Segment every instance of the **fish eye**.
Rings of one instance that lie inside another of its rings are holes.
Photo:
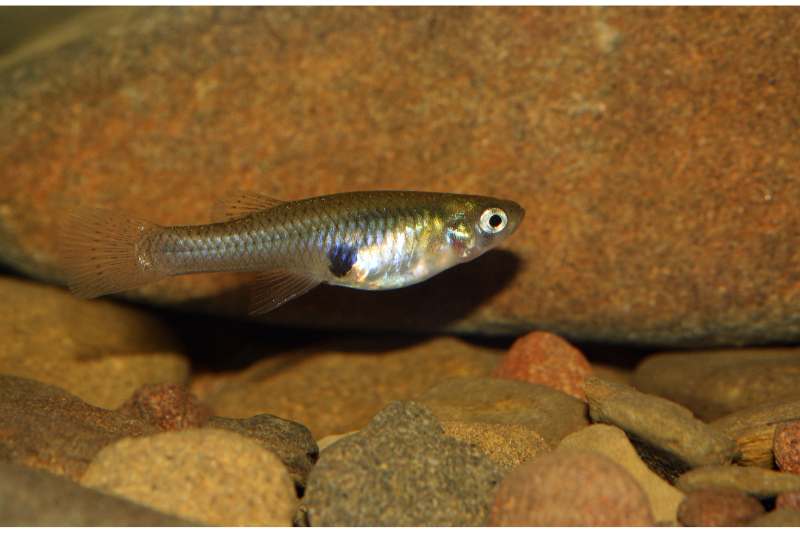
[[[506,213],[502,209],[496,208],[488,208],[482,214],[480,220],[480,227],[484,232],[491,233],[497,233],[501,231],[506,227],[508,220]]]

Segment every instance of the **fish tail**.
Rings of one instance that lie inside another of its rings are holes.
[[[70,213],[63,227],[59,241],[61,250],[61,255],[69,289],[75,295],[85,299],[136,288],[162,278],[167,274],[155,270],[140,250],[144,239],[161,229],[158,225],[110,209],[88,208]]]

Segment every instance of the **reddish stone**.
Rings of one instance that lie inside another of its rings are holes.
[[[780,425],[775,432],[773,444],[773,451],[776,463],[782,471],[796,474],[800,474],[800,421],[793,422]]]
[[[139,418],[153,425],[165,430],[179,430],[203,426],[208,420],[212,413],[210,408],[202,403],[187,388],[177,385],[163,384],[141,386],[133,395],[120,409],[123,412]]]
[[[496,378],[510,379],[545,385],[571,395],[582,400],[586,399],[583,389],[584,380],[592,373],[591,366],[582,353],[561,337],[547,332],[533,332],[516,340],[493,374]]]
[[[800,491],[793,491],[791,492],[786,492],[779,494],[776,500],[776,508],[786,508],[795,509],[800,511]]]
[[[717,488],[713,489],[703,489],[691,492],[684,499],[678,507],[678,520],[682,525],[707,527],[714,526],[741,526],[751,521],[766,512],[763,505],[755,498],[743,492],[734,489]]]

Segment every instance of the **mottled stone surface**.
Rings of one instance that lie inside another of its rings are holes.
[[[440,424],[446,434],[458,440],[472,444],[476,446],[504,471],[509,470],[536,457],[540,454],[548,452],[551,448],[538,433],[520,424],[510,424],[456,421],[445,421]]]
[[[554,447],[567,435],[588,425],[587,409],[584,403],[563,393],[542,385],[507,380],[487,378],[460,378],[444,382],[419,397],[418,401],[430,409],[440,421],[495,423],[520,425],[538,433],[550,447]]]
[[[703,420],[712,420],[736,411],[778,401],[800,400],[800,349],[793,348],[755,349],[660,353],[647,357],[637,368],[634,375],[634,385],[642,391],[668,398],[687,407]]]
[[[722,488],[713,488],[711,489],[702,489],[690,492],[681,503],[678,512],[678,519],[683,526],[701,527],[727,526],[725,527],[743,526],[765,513],[764,507],[756,498],[736,489]]]
[[[214,429],[191,429],[144,437],[124,439],[104,448],[93,461],[80,480],[83,485],[113,493],[156,509],[194,521],[214,525],[290,525],[296,506],[295,490],[287,471],[278,458],[253,440],[229,431]]]
[[[493,377],[523,381],[545,385],[585,401],[583,390],[584,379],[592,373],[591,366],[582,353],[563,338],[547,332],[533,332],[516,340],[493,373]]]
[[[517,468],[504,478],[497,490],[493,504],[490,525],[499,526],[651,526],[653,521],[646,495],[631,475],[615,462],[596,452],[568,450],[559,450],[544,455]]]
[[[781,493],[800,490],[800,475],[778,472],[758,467],[748,466],[707,466],[697,468],[683,474],[676,482],[676,486],[685,492],[707,488],[729,488],[745,492],[758,498],[771,498]]]
[[[378,414],[363,430],[342,439],[326,448],[310,475],[303,503],[311,526],[474,526],[485,525],[492,495],[501,476],[496,466],[476,448],[446,436],[437,421],[427,409],[413,402],[393,402]]]
[[[0,462],[0,526],[56,527],[135,526],[182,526],[190,523],[120,498],[83,487],[72,481],[43,471]]]
[[[790,401],[765,404],[735,412],[711,422],[711,426],[736,440],[740,453],[737,463],[746,466],[751,465],[772,468],[774,461],[773,447],[776,428],[783,422],[800,419],[800,401]]]
[[[776,508],[790,508],[795,510],[800,511],[800,491],[790,491],[779,494],[776,500]]]
[[[800,225],[796,109],[799,12],[779,9],[645,9],[588,7],[572,9],[363,9],[124,9],[66,39],[42,38],[64,47],[13,56],[0,71],[0,197],[0,253],[3,261],[43,279],[60,279],[55,236],[66,206],[82,203],[129,210],[161,223],[207,222],[211,203],[231,189],[259,190],[286,199],[347,190],[393,188],[472,192],[515,198],[527,208],[527,219],[507,248],[412,289],[384,294],[320,289],[268,317],[271,321],[308,325],[520,333],[537,327],[584,340],[709,344],[799,339],[800,250],[795,229]],[[146,287],[137,297],[229,313],[242,313],[246,305],[237,276],[197,276]]]
[[[755,520],[748,524],[748,526],[761,527],[800,527],[800,510],[790,509],[776,509],[759,517]]]
[[[263,359],[244,371],[223,379],[209,390],[201,393],[201,398],[212,406],[218,415],[239,418],[265,413],[296,421],[308,427],[316,439],[363,428],[376,413],[392,400],[413,398],[445,379],[460,376],[488,376],[502,353],[497,350],[473,346],[455,338],[445,337],[425,341],[390,339],[364,339],[346,337],[297,351]]]
[[[691,466],[729,464],[737,453],[735,442],[724,434],[695,418],[689,410],[671,401],[655,396],[641,393],[631,387],[621,384],[609,382],[596,377],[589,377],[586,382],[585,391],[588,399],[590,416],[595,421],[615,425],[645,442],[674,456]]]
[[[8,374],[33,379],[63,388],[90,404],[111,409],[118,407],[140,386],[152,383],[184,383],[188,380],[189,364],[173,334],[156,319],[141,311],[124,305],[106,301],[81,301],[63,290],[36,283],[0,276],[0,374]]]
[[[203,404],[186,388],[176,385],[159,384],[157,385],[146,385],[136,390],[132,396],[120,407],[119,411],[142,420],[163,430],[178,430],[199,427],[207,423],[211,415],[211,411],[209,407]]]
[[[676,524],[677,508],[683,499],[684,494],[652,471],[641,459],[623,431],[616,427],[604,424],[593,424],[588,427],[567,436],[559,444],[558,449],[591,451],[602,454],[620,465],[636,480],[647,495],[655,523],[662,524]]]
[[[796,474],[800,474],[800,421],[794,421],[794,422],[782,424],[776,429],[773,446],[775,461],[780,470],[786,472]]]

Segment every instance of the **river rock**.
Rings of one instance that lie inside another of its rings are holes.
[[[495,465],[476,448],[446,436],[437,421],[427,409],[413,402],[393,402],[378,414],[363,430],[339,440],[325,449],[309,477],[304,503],[308,523],[313,526],[476,526],[485,524],[492,495],[501,476]]]
[[[376,413],[392,400],[413,398],[445,379],[456,376],[488,376],[501,355],[498,350],[474,346],[455,338],[445,337],[410,344],[406,341],[387,339],[370,340],[350,337],[263,359],[246,370],[225,380],[203,398],[219,416],[243,418],[262,413],[267,413],[301,423],[310,429],[315,438],[362,429]]]
[[[56,387],[17,377],[0,375],[0,442],[0,460],[46,470],[75,480],[79,479],[97,453],[105,446],[124,437],[149,434],[158,430],[141,419],[132,418],[126,414],[89,405],[78,398]]]
[[[667,398],[686,406],[702,419],[712,420],[736,411],[754,407],[760,404],[800,400],[800,349],[790,348],[768,349],[752,349],[661,353],[647,357],[635,370],[634,385],[642,391]]]
[[[50,527],[143,526],[186,526],[190,523],[123,499],[81,486],[73,481],[42,471],[0,462],[0,526]]]
[[[706,527],[723,526],[732,527],[745,525],[766,512],[763,505],[755,498],[739,490],[724,488],[715,488],[711,489],[702,489],[690,492],[681,503],[678,512],[678,519],[683,526]]]
[[[593,372],[591,366],[581,352],[559,336],[546,332],[533,332],[516,340],[493,373],[493,377],[523,381],[549,386],[584,401],[583,385],[585,378]]]
[[[748,526],[755,527],[800,527],[800,511],[793,509],[777,509],[761,516],[748,524]]]
[[[684,497],[683,493],[668,483],[658,475],[649,469],[639,456],[623,431],[616,427],[604,424],[594,424],[565,437],[558,446],[558,450],[579,450],[597,452],[609,458],[624,468],[638,483],[647,495],[655,522],[661,524],[675,524],[678,507]]]
[[[766,468],[772,468],[774,461],[773,447],[776,428],[783,422],[800,419],[800,401],[765,404],[736,412],[711,422],[711,426],[736,440],[741,453],[736,462],[744,466],[760,466]]]
[[[472,444],[476,446],[504,471],[509,470],[532,459],[542,453],[549,452],[551,448],[538,433],[522,425],[516,424],[487,423],[482,422],[447,421],[440,423],[446,435],[458,440]]]
[[[495,495],[490,524],[496,526],[652,526],[653,520],[646,495],[631,475],[615,462],[596,452],[569,450],[558,450],[539,457],[516,468],[503,479]]]
[[[458,422],[521,425],[539,434],[550,447],[554,447],[567,435],[588,425],[585,403],[546,386],[514,381],[489,378],[455,378],[434,387],[421,396],[418,401],[430,409],[441,422]]]
[[[111,409],[119,407],[139,386],[152,383],[184,383],[188,380],[189,362],[179,351],[178,342],[166,327],[147,314],[124,305],[107,301],[81,301],[63,290],[30,282],[0,276],[0,359],[0,374],[15,375],[54,385],[71,392],[90,404]]]
[[[295,490],[286,469],[277,457],[253,440],[229,431],[214,429],[192,429],[144,437],[124,439],[107,447],[100,452],[82,477],[81,483],[193,521],[214,525],[290,525],[296,506]]]
[[[97,205],[128,211],[164,224],[209,222],[211,204],[231,190],[259,190],[284,200],[357,189],[426,189],[488,194],[515,199],[528,209],[525,222],[504,251],[483,257],[409,290],[381,293],[321,288],[268,316],[271,322],[336,328],[521,333],[537,327],[582,340],[705,345],[799,340],[796,229],[800,224],[796,182],[798,130],[790,118],[796,109],[797,12],[778,9],[645,10],[589,7],[568,10],[392,8],[305,9],[289,8],[143,8],[112,11],[102,25],[76,22],[57,33],[49,30],[4,61],[0,79],[0,183],[4,184],[0,216],[0,258],[24,272],[55,282],[64,276],[56,252],[65,205]],[[244,315],[247,296],[236,291],[243,277],[203,275],[157,283],[135,293],[136,299]]]
[[[160,384],[156,385],[146,385],[136,390],[132,396],[120,407],[119,411],[141,419],[164,430],[176,430],[193,428],[202,426],[207,423],[211,415],[211,411],[209,407],[203,404],[187,388],[177,385]]]
[[[649,444],[670,454],[691,466],[730,463],[737,452],[735,443],[731,439],[695,418],[689,410],[671,401],[651,395],[641,393],[629,386],[602,380],[596,377],[589,377],[586,382],[585,390],[589,404],[591,418],[595,421],[615,425]]]
[[[745,492],[757,498],[761,499],[774,497],[780,493],[800,490],[800,475],[778,472],[762,468],[750,466],[746,467],[738,466],[706,466],[697,468],[683,474],[676,482],[676,486],[685,492],[707,488],[729,488]]]
[[[784,492],[778,495],[776,499],[776,508],[788,508],[795,509],[800,511],[800,491],[791,491],[789,492]]]
[[[776,465],[783,471],[796,474],[800,474],[800,421],[794,421],[794,422],[782,424],[776,430],[774,437],[774,443],[773,447]]]

